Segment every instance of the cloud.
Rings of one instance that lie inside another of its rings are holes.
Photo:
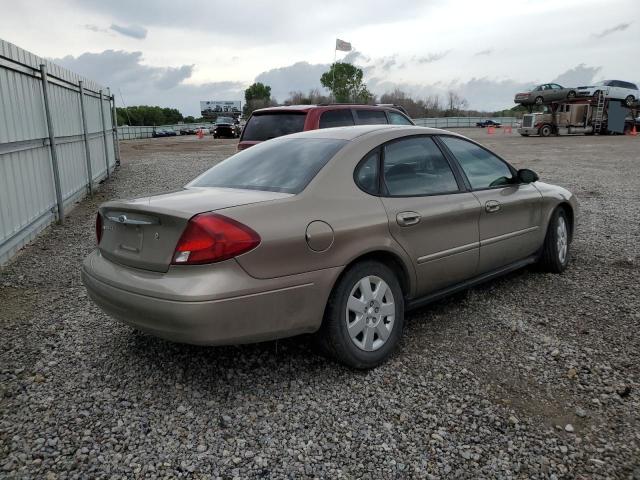
[[[446,57],[452,50],[446,50],[446,51],[430,53],[425,56],[412,58],[419,63],[422,64],[428,63],[432,63],[440,60]]]
[[[82,26],[87,30],[98,33],[107,33],[108,31],[107,29],[99,27],[99,26],[92,24],[86,24]]]
[[[632,23],[621,23],[617,25],[606,29],[598,33],[596,33],[592,34],[592,37],[598,38],[602,38],[612,34],[619,31],[623,31],[627,29],[631,24]]]
[[[552,82],[557,83],[563,86],[574,87],[584,85],[589,85],[593,83],[596,76],[601,70],[601,67],[589,67],[584,64],[580,64],[575,67],[557,76]]]
[[[143,27],[136,25],[123,26],[115,24],[111,24],[110,29],[112,30],[126,36],[138,39],[142,39],[146,38],[147,34],[147,30]]]
[[[482,50],[475,53],[474,56],[486,56],[491,55],[494,51],[494,49],[492,48],[487,48],[489,49]]]
[[[306,92],[312,89],[318,89],[325,91],[320,82],[321,75],[330,69],[330,64],[311,64],[307,62],[298,62],[292,65],[284,67],[272,69],[261,73],[255,78],[255,82],[261,82],[271,86],[272,97],[281,101],[284,101],[292,91],[299,91]]]
[[[227,0],[210,0],[204,4],[186,4],[182,6],[174,0],[156,0],[149,2],[126,0],[68,0],[73,10],[86,14],[107,16],[117,25],[141,25],[189,31],[195,30],[232,39],[236,46],[277,44],[292,40],[299,42],[301,38],[313,38],[317,41],[325,41],[334,35],[327,32],[348,32],[363,26],[387,25],[422,16],[422,12],[431,10],[442,0],[427,2],[404,2],[401,9],[386,0],[326,0],[322,2],[307,2],[303,4],[297,0],[283,0],[276,2],[243,2],[231,5]],[[239,34],[240,30],[251,34]]]
[[[54,59],[55,63],[96,81],[104,86],[111,87],[111,91],[116,94],[118,105],[122,105],[121,91],[128,105],[138,105],[143,104],[177,108],[185,115],[199,116],[199,100],[241,100],[244,96],[245,82],[233,81],[212,82],[198,85],[185,84],[185,80],[189,79],[195,69],[195,65],[189,65],[160,67],[145,65],[140,51],[131,52],[107,50],[100,53],[84,53],[76,57],[68,55],[62,58]]]

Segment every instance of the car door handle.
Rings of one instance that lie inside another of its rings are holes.
[[[397,223],[401,226],[411,226],[419,223],[421,219],[421,215],[419,213],[411,211],[404,212],[398,213],[397,218]]]
[[[493,213],[499,211],[501,208],[501,204],[497,201],[494,200],[490,200],[485,203],[485,209],[487,213]]]

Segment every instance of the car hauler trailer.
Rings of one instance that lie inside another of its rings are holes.
[[[547,105],[547,112],[523,114],[522,124],[518,131],[522,136],[536,135],[545,136],[556,135],[625,133],[632,128],[640,111],[637,102],[629,108],[620,100],[606,99],[602,92],[597,97],[569,99],[561,102],[552,102]]]

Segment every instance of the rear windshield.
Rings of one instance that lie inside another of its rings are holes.
[[[263,141],[289,134],[303,131],[304,124],[306,116],[306,112],[289,112],[287,113],[275,113],[255,114],[250,118],[245,127],[242,140],[255,141]]]
[[[213,167],[189,184],[188,187],[216,187],[261,190],[296,194],[303,190],[321,169],[347,142],[346,140],[328,139],[314,139],[282,138],[259,144],[236,154]]]

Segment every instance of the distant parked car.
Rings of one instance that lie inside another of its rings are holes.
[[[154,129],[152,133],[152,137],[154,138],[165,137],[169,136],[167,131],[166,131],[163,129]]]
[[[629,82],[617,80],[603,80],[605,81],[598,82],[590,86],[581,86],[577,88],[577,96],[584,97],[597,96],[600,91],[604,91],[606,98],[623,100],[627,106],[631,106],[636,100],[640,99],[640,92],[636,84]]]
[[[404,125],[414,125],[413,121],[395,106],[381,105],[341,104],[323,104],[319,105],[297,105],[266,108],[254,111],[244,127],[238,146],[239,151],[263,141],[282,136],[303,131],[343,126],[381,124]]]
[[[166,136],[177,136],[177,132],[175,130],[171,129],[166,129],[165,132]]]
[[[498,122],[491,120],[486,120],[476,123],[477,128],[478,127],[484,128],[487,127],[492,127],[499,128],[502,126],[500,122]]]
[[[211,132],[214,138],[220,138],[224,137],[229,138],[237,138],[240,136],[241,132],[238,122],[234,119],[230,117],[218,117]]]
[[[210,133],[210,129],[209,128],[204,126],[201,126],[196,129],[195,133],[198,134],[198,132],[201,132],[203,134],[208,134]]]
[[[515,95],[514,102],[524,105],[541,105],[549,102],[575,98],[577,93],[575,88],[566,88],[554,83],[545,84],[539,85],[528,92],[518,93]]]
[[[195,135],[196,131],[197,130],[193,127],[184,127],[180,129],[180,135]]]

